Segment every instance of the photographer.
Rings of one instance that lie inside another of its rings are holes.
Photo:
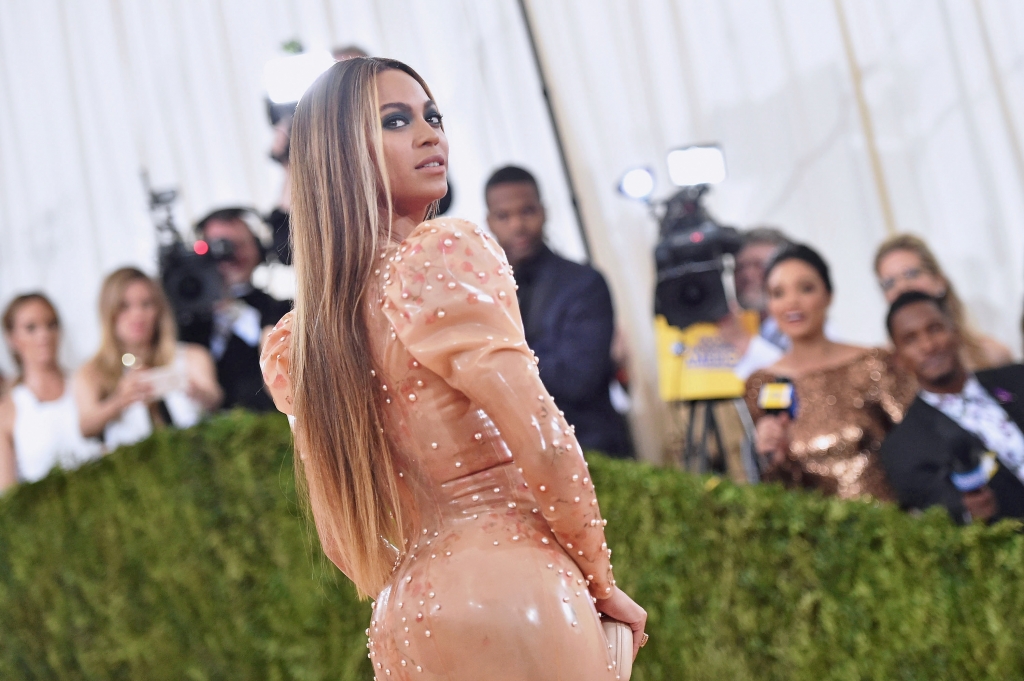
[[[223,240],[230,244],[230,255],[216,264],[226,288],[226,297],[215,306],[211,317],[200,318],[182,329],[182,338],[208,347],[216,363],[217,378],[224,391],[224,408],[242,407],[258,411],[273,410],[273,402],[265,391],[258,361],[261,337],[265,329],[273,326],[292,306],[291,301],[281,301],[254,287],[251,282],[253,272],[265,258],[265,247],[248,223],[246,218],[255,219],[255,215],[243,208],[224,208],[212,212],[197,224],[197,235],[209,242]]]

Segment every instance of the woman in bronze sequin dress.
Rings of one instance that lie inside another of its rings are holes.
[[[769,458],[768,478],[844,498],[871,497],[881,500],[894,499],[877,454],[882,441],[893,425],[902,419],[904,404],[914,396],[913,380],[900,382],[890,351],[836,343],[824,336],[825,317],[832,298],[832,287],[827,265],[815,251],[798,244],[780,251],[769,264],[766,273],[770,312],[792,343],[791,349],[774,365],[748,378],[746,400],[757,425],[756,449]],[[788,378],[793,382],[797,399],[797,412],[792,422],[788,415],[766,415],[757,405],[761,386],[778,378]]]
[[[261,360],[265,379],[278,408],[294,417],[297,467],[307,484],[311,509],[324,552],[375,604],[366,633],[376,679],[440,681],[614,681],[622,654],[610,651],[598,613],[629,624],[635,633],[633,655],[642,641],[646,613],[616,586],[597,497],[576,437],[541,382],[535,360],[525,341],[512,272],[499,246],[480,229],[462,220],[427,220],[446,191],[448,145],[439,111],[422,79],[409,67],[389,59],[356,58],[335,64],[313,84],[297,106],[292,133],[293,206],[292,233],[298,287],[295,307],[267,338]]]

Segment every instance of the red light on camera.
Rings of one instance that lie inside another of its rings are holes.
[[[205,255],[209,252],[209,246],[207,242],[203,240],[197,240],[194,244],[193,248],[195,253],[200,256]]]
[[[704,235],[700,232],[692,232],[690,235],[690,239],[692,243],[699,243],[704,240]]]

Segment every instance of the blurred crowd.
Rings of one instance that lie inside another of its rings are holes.
[[[226,293],[209,315],[181,328],[160,282],[134,267],[123,267],[109,274],[102,283],[99,298],[100,345],[93,356],[74,372],[66,372],[59,362],[62,330],[59,313],[50,299],[40,291],[17,296],[7,304],[2,317],[4,336],[18,373],[4,380],[0,408],[0,490],[18,482],[39,480],[57,465],[68,470],[118,447],[138,442],[162,427],[189,428],[217,409],[244,408],[261,412],[274,407],[264,388],[258,360],[261,342],[274,323],[292,307],[291,301],[279,301],[252,285],[253,272],[263,260],[259,238],[237,209],[217,210],[198,225],[197,236],[230,242],[232,255],[216,265]]]
[[[734,373],[746,384],[745,402],[753,425],[750,434],[761,478],[834,496],[896,502],[910,511],[943,505],[957,522],[1024,516],[1024,367],[1014,364],[1016,353],[972,325],[970,312],[927,244],[915,235],[896,235],[878,246],[873,265],[879,291],[890,307],[884,321],[891,341],[884,347],[862,347],[841,342],[828,319],[834,291],[828,264],[812,246],[796,243],[778,228],[759,226],[746,230],[735,260],[735,288],[728,315],[717,322],[719,336],[735,355]],[[62,328],[58,311],[44,292],[29,292],[10,300],[2,314],[3,333],[17,372],[0,383],[0,489],[45,476],[54,466],[69,469],[166,428],[187,428],[219,409],[272,410],[259,365],[260,348],[269,330],[293,305],[254,286],[253,274],[268,254],[289,265],[289,111],[270,112],[275,132],[271,156],[286,170],[280,200],[257,230],[250,211],[231,207],[214,210],[196,225],[195,238],[228,243],[230,255],[216,263],[225,293],[208,316],[181,326],[160,282],[135,268],[120,268],[105,277],[97,304],[102,338],[94,355],[73,373],[59,363]],[[620,457],[633,457],[632,441],[623,414],[629,408],[627,363],[606,280],[595,268],[563,258],[547,246],[541,186],[527,169],[508,165],[495,171],[483,186],[488,226],[514,267],[526,339],[537,356],[541,379],[564,411],[583,447]],[[364,54],[356,47],[336,51],[337,60]],[[740,320],[753,314],[760,321],[755,332]]]

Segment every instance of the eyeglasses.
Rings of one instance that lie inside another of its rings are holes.
[[[880,280],[880,284],[883,292],[888,292],[894,288],[900,280],[908,282],[912,282],[918,279],[926,272],[921,268],[909,268],[896,276]]]

